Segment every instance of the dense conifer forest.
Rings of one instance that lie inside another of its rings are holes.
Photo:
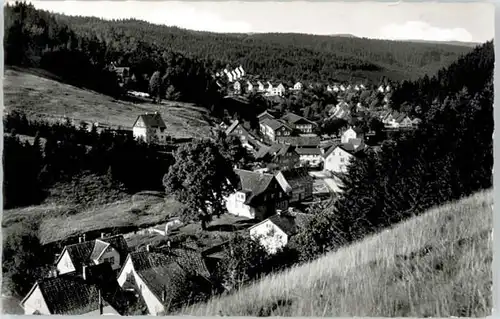
[[[111,62],[130,67],[134,77],[133,89],[147,91],[148,78],[156,71],[163,69],[169,85],[179,93],[178,98],[188,101],[213,104],[216,97],[214,82],[210,75],[226,67],[232,68],[242,65],[248,74],[255,75],[267,80],[322,82],[352,80],[378,83],[383,77],[393,81],[411,80],[427,74],[431,75],[471,49],[465,46],[388,41],[357,38],[295,34],[222,34],[190,31],[173,27],[161,26],[133,19],[109,21],[91,17],[71,17],[35,9],[32,5],[21,3],[5,6],[5,60],[7,65],[15,65],[41,67],[63,77],[66,81],[109,94],[119,95],[121,91],[114,80],[115,75],[106,68]]]

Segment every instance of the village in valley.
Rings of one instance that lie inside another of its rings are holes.
[[[347,174],[349,164],[353,158],[362,157],[368,149],[378,149],[384,139],[380,136],[417,127],[420,120],[401,113],[392,112],[382,104],[374,113],[383,125],[376,131],[351,125],[349,121],[357,112],[366,108],[360,103],[353,105],[343,99],[348,95],[371,91],[365,85],[354,83],[326,84],[325,91],[337,97],[338,103],[328,108],[329,119],[344,119],[346,125],[340,128],[337,134],[321,135],[316,134],[319,123],[290,112],[280,114],[271,108],[257,115],[258,129],[250,127],[247,122],[236,119],[221,122],[213,128],[214,133],[237,137],[254,160],[249,169],[234,168],[241,187],[223,201],[227,214],[218,219],[230,221],[233,230],[242,233],[262,245],[271,255],[287,246],[312,217],[315,210],[329,208],[342,193],[341,174]],[[172,248],[170,238],[190,226],[174,216],[167,221],[129,234],[102,234],[97,238],[86,238],[86,233],[79,236],[76,243],[66,245],[55,257],[55,262],[46,279],[37,282],[21,303],[25,314],[43,314],[47,312],[65,314],[84,311],[78,307],[85,307],[85,314],[122,314],[127,311],[131,298],[141,303],[146,315],[155,315],[166,312],[165,301],[175,293],[170,286],[174,276],[187,276],[185,266],[196,273],[196,281],[209,282],[222,253],[230,245],[227,240],[202,249],[192,240],[184,241],[180,247]],[[259,94],[266,98],[281,98],[287,95],[295,95],[307,89],[300,81],[287,88],[279,82],[275,87],[269,82],[252,82],[241,67],[216,74],[219,87],[228,91],[226,98],[243,98],[249,94]],[[131,133],[136,140],[161,145],[170,141],[161,112],[156,111],[139,115],[133,123]],[[142,234],[151,240],[132,251],[125,240]],[[84,298],[73,304],[66,304],[60,296],[74,293],[83,294]],[[390,85],[371,88],[385,102],[391,91]],[[112,130],[105,123],[90,123],[87,129]],[[121,80],[127,67],[113,67]],[[127,94],[149,98],[149,93],[130,92]],[[103,275],[106,283],[106,289],[102,285]]]

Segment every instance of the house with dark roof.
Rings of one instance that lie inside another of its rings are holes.
[[[323,169],[327,171],[339,173],[346,173],[348,165],[353,158],[363,156],[366,149],[366,145],[360,141],[360,144],[345,143],[337,145],[333,145],[324,155],[324,165]]]
[[[166,125],[161,116],[157,111],[153,113],[147,113],[139,115],[133,125],[133,135],[135,139],[142,140],[147,143],[159,143],[157,144],[165,143],[167,139]]]
[[[287,113],[281,117],[281,120],[288,124],[290,127],[298,131],[303,134],[309,134],[313,132],[314,127],[318,126],[317,125],[316,123],[309,120],[303,117],[290,112]]]
[[[267,110],[257,116],[259,123],[264,120],[269,119],[276,119],[274,115]]]
[[[54,276],[38,280],[20,304],[23,309],[25,315],[31,315],[35,314],[42,315],[125,315],[127,310],[128,300],[124,292],[119,286],[116,280],[115,273],[108,263],[84,267],[79,275],[74,272],[61,275],[55,274]]]
[[[365,135],[362,129],[358,127],[350,127],[342,133],[341,138],[341,143],[348,143],[352,140],[350,139],[364,139],[364,135]]]
[[[294,146],[283,144],[278,144],[276,143],[270,146],[263,146],[259,149],[255,155],[255,159],[260,162],[267,164],[275,164],[281,169],[290,169],[299,166],[300,162],[299,154],[296,152],[296,148]]]
[[[84,241],[74,244],[65,246],[55,263],[58,273],[63,274],[73,272],[80,273],[82,268],[85,266],[94,265],[105,263],[109,263],[112,269],[116,271],[121,267],[128,253],[128,246],[123,236],[119,235],[105,238],[102,234],[101,238],[89,241]]]
[[[158,315],[162,313],[168,312],[170,308],[178,306],[187,296],[190,292],[188,288],[196,286],[200,289],[210,289],[209,273],[201,253],[188,249],[173,249],[162,251],[153,251],[149,248],[145,251],[137,251],[129,254],[123,267],[118,277],[118,283],[121,287],[128,288],[135,290],[142,298],[147,307],[149,315]]]
[[[289,204],[297,203],[303,201],[311,200],[313,195],[313,178],[309,173],[306,168],[296,168],[294,169],[279,171],[274,174],[277,180],[285,191],[289,197]]]
[[[270,254],[276,253],[281,248],[287,245],[291,238],[304,228],[311,219],[313,215],[306,214],[289,210],[284,210],[276,214],[249,228],[249,232],[252,239],[259,241]]]
[[[291,127],[284,122],[280,120],[272,119],[264,119],[259,121],[260,129],[261,133],[269,140],[275,142],[278,137],[290,136],[293,130]]]
[[[279,184],[274,175],[270,174],[238,169],[235,171],[239,178],[238,190],[226,198],[226,208],[230,214],[245,217],[252,219],[262,220],[275,213],[276,209],[286,209],[288,206],[288,197],[285,191]]]

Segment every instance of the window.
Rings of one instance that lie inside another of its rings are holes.
[[[342,163],[344,163],[344,159],[345,160],[342,156],[340,159],[341,164]]]

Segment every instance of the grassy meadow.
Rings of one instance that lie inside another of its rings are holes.
[[[124,101],[120,101],[99,93],[59,82],[56,77],[52,76],[45,71],[36,69],[9,68],[5,69],[4,80],[4,104],[7,111],[16,110],[23,111],[32,118],[41,118],[49,120],[59,120],[65,116],[80,121],[105,123],[114,127],[131,128],[138,115],[147,112],[158,111],[162,116],[167,126],[168,135],[177,138],[196,137],[207,136],[210,132],[210,115],[206,109],[187,103],[166,101],[160,106],[149,103],[135,103]]]
[[[314,261],[264,278],[243,288],[233,294],[214,298],[207,303],[192,305],[183,309],[180,314],[207,316],[305,316],[332,317],[336,316],[405,317],[447,317],[451,316],[484,317],[491,314],[492,302],[492,215],[493,193],[488,191],[433,209],[422,215],[406,221],[362,241],[328,254]]]

